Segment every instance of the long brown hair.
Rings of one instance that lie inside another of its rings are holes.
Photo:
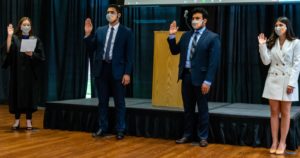
[[[286,39],[288,39],[290,41],[294,40],[295,38],[296,40],[296,37],[293,30],[292,25],[288,18],[286,17],[279,17],[275,22],[273,26],[275,26],[276,22],[281,22],[285,24],[287,28],[286,35]],[[273,28],[273,31],[270,37],[267,41],[267,47],[270,49],[275,45],[276,41],[276,40],[279,36],[275,33],[275,28]]]
[[[27,20],[29,21],[31,26],[31,31],[30,29],[29,35],[32,36],[33,35],[32,26],[32,22],[30,18],[28,17],[23,17],[19,20],[18,25],[18,26],[15,33],[19,38],[20,36],[21,38],[22,34],[21,26],[24,21]]]

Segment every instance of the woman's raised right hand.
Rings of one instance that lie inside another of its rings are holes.
[[[7,32],[9,37],[13,37],[12,36],[14,33],[14,29],[12,24],[9,24],[7,28]]]
[[[267,42],[267,38],[262,32],[260,35],[259,33],[258,40],[259,44],[265,44]]]

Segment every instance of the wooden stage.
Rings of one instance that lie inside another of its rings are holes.
[[[175,145],[174,140],[157,139],[127,136],[123,141],[116,141],[114,136],[108,136],[104,138],[96,139],[92,138],[90,133],[84,132],[73,131],[51,130],[43,129],[43,124],[44,110],[40,110],[33,115],[33,124],[37,129],[33,131],[27,131],[23,130],[17,131],[11,131],[10,128],[13,122],[14,116],[8,113],[8,107],[3,105],[0,108],[0,158],[54,158],[97,158],[151,158],[198,158],[270,158],[271,157],[300,158],[300,153],[296,152],[283,156],[270,155],[267,148],[256,148],[217,144],[211,144],[206,148],[202,148],[194,144]],[[22,124],[24,128],[25,123],[24,116],[22,116]]]

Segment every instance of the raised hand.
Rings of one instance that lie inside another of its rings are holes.
[[[170,25],[169,33],[173,35],[176,34],[179,28],[180,27],[177,27],[176,21],[173,21]]]
[[[14,29],[12,24],[9,24],[7,28],[7,32],[9,37],[13,37],[12,36],[14,33]]]
[[[12,39],[12,37],[14,33],[14,29],[12,24],[9,24],[7,28],[7,35],[8,33],[7,38],[7,43],[6,41],[7,45],[7,49],[6,52],[9,53],[10,53],[10,49],[12,41],[11,43]]]
[[[88,17],[85,21],[85,28],[84,26],[85,32],[85,36],[89,36],[91,33],[93,29],[93,25],[91,19],[89,18]]]
[[[267,40],[267,38],[262,32],[260,35],[259,33],[258,40],[259,44],[265,44]]]

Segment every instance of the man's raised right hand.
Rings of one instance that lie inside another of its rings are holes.
[[[91,19],[89,18],[88,17],[85,21],[85,28],[84,26],[85,32],[85,36],[87,37],[88,35],[89,37],[93,29],[93,25]]]
[[[175,35],[177,32],[179,28],[180,27],[177,27],[176,21],[173,21],[170,26],[170,27],[169,31],[170,35]]]

